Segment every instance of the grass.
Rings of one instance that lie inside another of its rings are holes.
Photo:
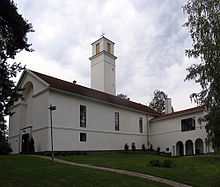
[[[71,186],[151,186],[167,186],[167,185],[144,179],[136,177],[119,174],[111,172],[93,169],[78,167],[57,163],[53,166],[51,165],[51,161],[45,159],[33,157],[26,155],[0,155],[0,187],[9,186]]]
[[[70,161],[81,163],[85,163],[93,165],[106,167],[113,168],[118,168],[126,170],[139,172],[148,174],[160,177],[169,179],[174,181],[192,185],[195,186],[219,186],[220,182],[220,156],[206,156],[188,157],[170,158],[163,156],[159,156],[151,154],[140,152],[126,154],[124,153],[104,153],[83,155],[77,156],[59,156],[58,158]],[[149,165],[149,161],[159,159],[162,162],[168,159],[173,161],[176,166],[173,168],[167,168],[153,167]]]

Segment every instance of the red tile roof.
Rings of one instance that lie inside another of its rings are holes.
[[[130,101],[123,99],[122,99],[119,97],[109,94],[96,90],[89,88],[76,84],[59,79],[43,74],[30,70],[33,73],[41,79],[50,85],[51,88],[56,88],[54,89],[62,90],[79,95],[84,96],[91,98],[114,104],[130,108],[136,110],[149,113],[154,116],[161,116],[161,114],[148,107],[144,105],[140,104]]]
[[[183,110],[170,113],[166,114],[163,114],[159,117],[157,117],[151,120],[163,119],[164,118],[173,117],[174,116],[183,114],[188,113],[199,111],[204,109],[206,107],[204,106],[199,106],[195,107]]]

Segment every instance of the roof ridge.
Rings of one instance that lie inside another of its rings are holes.
[[[153,120],[162,119],[162,118],[171,117],[182,114],[189,112],[198,111],[203,109],[206,107],[203,105],[199,105],[201,106],[198,106],[182,110],[166,114],[162,114],[161,116],[151,119]]]
[[[189,111],[193,110],[193,111],[197,109],[201,109],[205,107],[204,105],[200,105],[200,106],[193,107],[181,110],[170,113],[168,113],[168,114],[172,114],[179,113],[182,112],[180,113]],[[166,114],[161,115],[163,116],[168,115]]]

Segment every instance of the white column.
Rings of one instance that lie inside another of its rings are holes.
[[[193,144],[193,155],[197,154],[196,153],[196,147],[194,142]]]
[[[175,146],[172,146],[173,150],[172,151],[172,157],[176,156],[176,151],[174,150],[176,150]]]
[[[205,139],[203,142],[203,154],[204,154],[208,153],[206,152],[206,148]]]
[[[186,146],[187,145],[183,144],[183,154],[185,157],[186,153]]]

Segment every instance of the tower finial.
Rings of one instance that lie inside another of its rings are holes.
[[[104,37],[105,34],[107,34],[102,31],[101,37]]]

